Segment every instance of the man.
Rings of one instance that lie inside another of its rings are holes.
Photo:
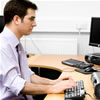
[[[36,15],[35,14],[36,9],[37,11],[37,6],[33,3],[27,0],[11,0],[5,5],[4,12],[5,26],[3,31],[0,35],[0,100],[23,100],[27,99],[28,100],[32,100],[32,96],[31,95],[43,94],[52,93],[59,93],[65,90],[66,89],[71,88],[74,86],[76,86],[76,83],[69,77],[59,78],[55,80],[52,80],[45,78],[40,77],[30,70],[27,63],[27,59],[22,46],[20,43],[20,38],[24,35],[29,35],[32,31],[32,29],[36,26],[35,19]]]

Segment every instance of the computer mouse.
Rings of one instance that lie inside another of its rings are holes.
[[[93,70],[92,69],[91,67],[88,67],[84,69],[85,72],[89,72]]]
[[[84,69],[75,69],[75,71],[85,74],[92,74],[93,72],[97,72],[99,71],[92,67],[88,67]]]
[[[83,70],[86,72],[96,72],[99,71],[92,67],[88,67]]]

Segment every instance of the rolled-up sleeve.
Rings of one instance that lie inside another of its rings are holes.
[[[21,76],[17,74],[15,69],[12,69],[11,71],[7,73],[8,74],[4,76],[4,78],[3,82],[5,87],[7,87],[8,91],[9,91],[13,92],[17,97],[18,95],[23,88],[24,88],[24,86],[25,82],[27,81],[22,78],[21,77]]]
[[[1,61],[0,66],[1,64],[0,68],[1,72],[0,73],[1,79],[0,80],[1,80],[4,87],[6,87],[7,91],[11,92],[17,96],[18,96],[20,92],[24,87],[25,82],[27,81],[22,78],[21,77],[20,71],[18,65],[15,61],[16,59],[11,57],[9,53],[9,57],[7,54],[8,53],[2,52],[1,54],[0,52],[0,57],[1,55],[0,60],[1,60],[0,63]]]

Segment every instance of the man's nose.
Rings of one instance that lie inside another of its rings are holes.
[[[38,26],[37,25],[35,21],[32,23],[33,28],[34,27]]]

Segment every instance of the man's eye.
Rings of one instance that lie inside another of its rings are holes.
[[[30,21],[35,21],[35,18],[30,18]]]

